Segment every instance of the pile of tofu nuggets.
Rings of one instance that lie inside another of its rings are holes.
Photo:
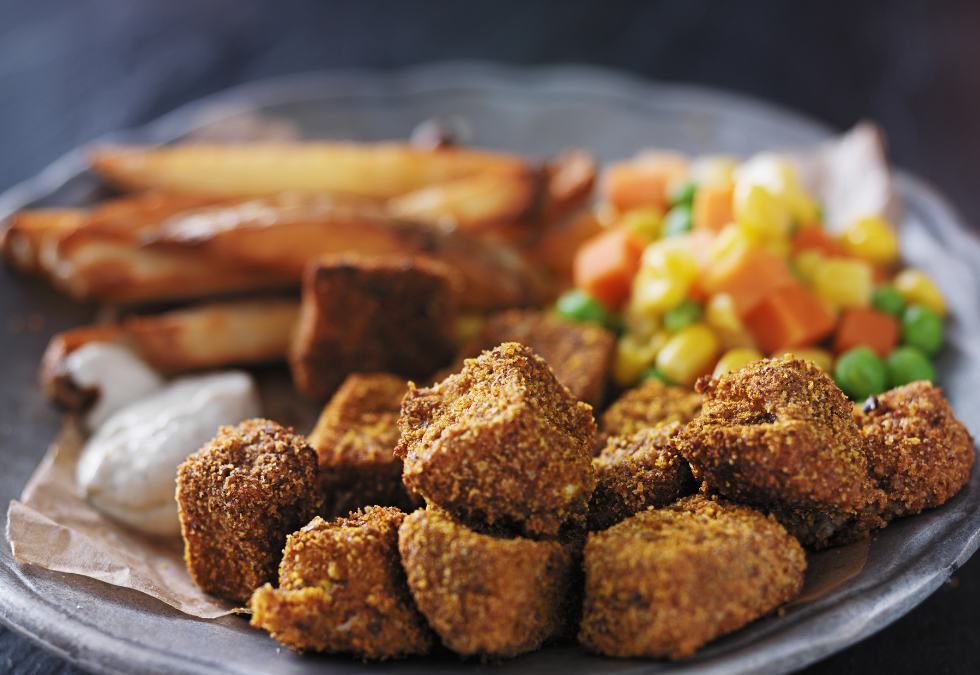
[[[252,623],[295,650],[350,654],[368,660],[425,654],[441,645],[461,655],[493,660],[517,656],[555,641],[575,639],[590,652],[616,657],[680,658],[794,599],[803,585],[806,548],[816,549],[858,541],[897,518],[940,505],[967,483],[974,456],[972,439],[938,390],[925,381],[906,385],[854,407],[826,374],[810,362],[787,358],[757,361],[715,379],[701,378],[693,392],[651,379],[594,414],[616,393],[603,391],[615,338],[600,326],[567,322],[530,309],[494,314],[453,365],[451,278],[422,263],[335,262],[310,271],[291,365],[299,388],[330,399],[308,439],[265,419],[228,427],[180,467],[177,489],[187,566],[202,590],[249,607]]]

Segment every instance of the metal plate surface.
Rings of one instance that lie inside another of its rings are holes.
[[[695,87],[651,83],[603,70],[576,67],[514,68],[458,62],[393,72],[349,71],[305,75],[248,85],[197,102],[141,128],[120,132],[104,140],[119,142],[168,142],[218,120],[254,113],[295,124],[306,138],[372,140],[405,138],[422,119],[455,114],[467,122],[472,144],[548,157],[572,146],[586,147],[604,161],[628,157],[641,147],[668,147],[691,153],[728,152],[745,156],[762,149],[815,144],[835,132],[801,115],[737,95]],[[190,618],[147,596],[86,578],[16,563],[6,545],[0,547],[0,621],[67,659],[97,673],[213,674],[218,673],[459,673],[485,671],[489,667],[445,653],[393,663],[367,663],[322,656],[297,656],[235,615],[212,621]],[[965,489],[944,507],[892,524],[873,539],[863,571],[821,598],[790,607],[783,616],[770,616],[706,647],[697,656],[677,663],[605,659],[589,655],[574,645],[556,646],[492,667],[497,673],[621,673],[778,674],[800,668],[860,640],[908,611],[946,580],[980,545],[980,480],[975,469]],[[951,307],[947,344],[938,360],[939,378],[957,414],[975,434],[980,428],[980,339],[980,244],[945,199],[924,181],[899,171],[896,183],[904,209],[901,237],[905,262],[923,268],[940,283]],[[74,304],[38,281],[17,276],[0,269],[2,379],[0,383],[0,504],[16,498],[59,428],[58,414],[44,400],[34,381],[37,364],[50,334],[91,319],[93,307]],[[82,148],[0,197],[0,219],[19,207],[88,204],[101,196],[99,182],[86,172]]]

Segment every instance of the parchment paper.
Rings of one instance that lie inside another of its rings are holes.
[[[234,607],[201,591],[188,574],[183,559],[183,544],[180,538],[149,538],[129,529],[102,515],[87,502],[75,482],[75,467],[84,441],[76,422],[69,418],[60,436],[53,444],[25,487],[20,501],[12,500],[8,512],[7,535],[14,557],[21,562],[37,564],[52,570],[83,575],[115,585],[138,590],[190,615],[202,618],[214,618],[230,613]]]

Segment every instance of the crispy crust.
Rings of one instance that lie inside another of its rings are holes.
[[[681,430],[681,424],[676,422],[656,429],[644,429],[629,435],[610,438],[604,450],[593,462],[597,483],[590,506],[589,530],[603,530],[646,508],[659,508],[698,490],[687,461],[670,447],[669,440]]]
[[[463,369],[465,359],[472,358],[505,342],[514,342],[527,346],[548,363],[557,378],[577,399],[595,407],[601,403],[607,376],[615,350],[615,337],[611,332],[595,324],[568,321],[533,310],[512,309],[491,316],[478,336],[463,348],[448,373],[458,373]]]
[[[576,400],[557,380],[545,362],[526,347],[508,342],[476,359],[468,360],[462,372],[429,389],[418,389],[411,383],[399,418],[400,440],[395,452],[405,462],[403,478],[407,486],[460,519],[514,527],[527,537],[554,537],[565,523],[583,527],[595,481],[590,457],[596,428],[589,406]]]
[[[700,414],[703,401],[701,394],[680,386],[670,386],[655,378],[650,378],[635,388],[627,391],[606,410],[600,420],[600,431],[613,436],[629,435],[642,429],[675,422],[685,425]]]
[[[254,589],[276,579],[276,570],[287,535],[308,523],[320,507],[316,455],[301,436],[268,420],[254,419],[243,422],[236,427],[221,427],[214,439],[186,460],[178,469],[177,492],[181,529],[185,544],[185,561],[192,578],[207,593],[245,604]]]
[[[411,590],[420,609],[446,646],[459,654],[495,658],[512,657],[537,649],[546,641],[564,633],[580,596],[572,591],[573,584],[580,576],[581,545],[563,545],[556,541],[535,541],[523,538],[508,538],[478,533],[452,520],[445,512],[430,508],[417,511],[406,518],[399,531],[399,548]]]
[[[871,477],[879,488],[885,492],[888,502],[882,515],[887,520],[912,514],[941,505],[958,492],[968,480],[974,457],[973,440],[963,424],[955,418],[941,391],[924,380],[896,388],[880,396],[867,413],[857,412],[854,417],[860,428]]]
[[[388,372],[414,379],[424,379],[451,360],[456,348],[453,335],[459,285],[458,275],[447,265],[423,259],[394,256],[364,257],[340,256],[315,259],[309,263],[303,275],[303,291],[299,318],[289,350],[289,359],[297,390],[311,398],[321,400],[333,393],[347,375],[353,372]]]
[[[802,586],[806,560],[802,548],[775,520],[743,506],[695,494],[660,510],[645,510],[603,532],[590,534],[585,550],[586,596],[579,640],[586,649],[613,657],[665,657],[676,659],[690,655],[711,639],[739,628],[797,596]]]
[[[409,495],[402,481],[402,460],[392,454],[399,438],[397,421],[401,411],[401,401],[408,389],[408,382],[400,377],[386,373],[350,374],[322,412],[308,441],[318,454],[321,485],[324,497],[324,515],[328,517],[343,516],[359,508],[370,505],[393,506],[409,512],[422,505],[420,497]]]
[[[715,379],[701,378],[696,387],[704,397],[703,412],[673,439],[674,447],[689,461],[696,479],[702,482],[702,490],[748,504],[776,508],[808,508],[857,512],[873,499],[860,434],[852,418],[850,405],[830,378],[810,362],[787,357],[782,359],[760,360]]]
[[[288,538],[279,570],[279,589],[267,584],[257,589],[250,600],[251,625],[268,630],[276,640],[295,649],[353,654],[364,659],[387,659],[429,653],[433,637],[411,596],[398,554],[398,528],[406,516],[396,508],[368,507],[346,518],[327,522],[318,517]]]

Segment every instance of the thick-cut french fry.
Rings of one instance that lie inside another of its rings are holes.
[[[218,196],[266,196],[293,190],[342,194],[382,199],[398,196],[431,184],[452,180],[488,171],[519,171],[525,162],[520,156],[452,148],[423,150],[399,143],[364,144],[322,143],[269,144],[183,145],[160,147],[130,146],[106,146],[93,149],[92,167],[110,182],[125,189],[159,189]]]
[[[0,252],[14,267],[27,272],[39,272],[39,255],[44,241],[71,231],[85,223],[89,216],[89,211],[81,208],[63,208],[61,209],[42,209],[21,211],[13,215],[9,225],[0,236]]]
[[[47,264],[53,285],[78,299],[95,299],[119,303],[133,303],[167,299],[192,298],[225,292],[283,287],[295,284],[294,276],[267,269],[261,270],[224,264],[201,252],[192,250],[159,250],[140,246],[132,233],[101,233],[87,229],[74,232],[60,242],[52,259]]]
[[[541,180],[538,172],[525,168],[518,172],[487,172],[427,186],[390,200],[386,203],[386,211],[394,217],[437,226],[446,229],[458,229],[464,231],[480,230],[497,225],[515,222],[528,215],[535,206]]]
[[[39,377],[43,390],[52,399],[71,409],[81,409],[93,399],[94,393],[79,389],[70,379],[66,365],[67,357],[81,346],[93,342],[107,342],[124,345],[159,371],[165,374],[243,363],[253,363],[284,358],[299,310],[299,301],[277,299],[207,304],[153,316],[131,317],[121,322],[80,327],[55,335],[50,341],[42,359]]]

